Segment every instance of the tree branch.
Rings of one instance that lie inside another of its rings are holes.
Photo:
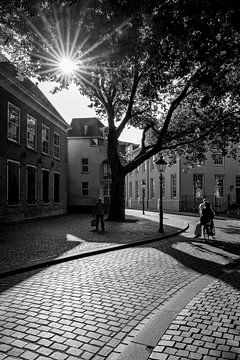
[[[133,106],[134,100],[139,82],[140,78],[139,73],[138,75],[138,71],[135,67],[135,70],[132,87],[130,97],[128,104],[128,107],[125,116],[120,124],[117,129],[117,136],[119,137],[126,125],[131,117],[131,114]]]

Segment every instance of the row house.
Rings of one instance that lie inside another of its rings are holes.
[[[67,181],[66,177],[67,163],[67,132],[70,127],[34,83],[27,79],[19,81],[15,68],[7,62],[2,62],[0,66],[0,167],[0,221],[11,221],[62,214],[67,212]]]
[[[212,204],[216,212],[225,212],[233,206],[240,206],[240,168],[239,161],[226,156],[225,158],[220,152],[213,153],[209,152],[206,155],[206,161],[200,165],[190,170],[187,167],[183,158],[179,158],[176,163],[170,167],[167,167],[163,176],[163,206],[165,210],[174,212],[181,211],[197,212],[199,204],[201,203],[203,198],[207,198]],[[159,175],[155,163],[156,157],[154,156],[146,161],[133,171],[126,176],[126,206],[130,208],[144,208],[150,210],[159,210],[160,182]],[[130,151],[128,156],[133,156],[135,152],[140,150]]]

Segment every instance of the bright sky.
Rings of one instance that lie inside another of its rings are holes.
[[[59,113],[60,113],[67,123],[71,123],[72,118],[85,117],[95,117],[96,115],[93,109],[88,107],[89,103],[90,103],[88,99],[80,94],[76,86],[73,83],[68,90],[63,90],[55,94],[50,93],[54,86],[54,84],[50,82],[38,83],[38,86],[44,94],[54,106]],[[140,143],[142,131],[134,128],[130,128],[125,130],[119,140],[128,141],[136,144]]]

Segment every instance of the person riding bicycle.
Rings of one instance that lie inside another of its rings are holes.
[[[212,235],[213,234],[214,224],[213,220],[215,216],[215,214],[211,207],[211,206],[210,202],[206,201],[205,202],[205,208],[202,209],[202,214],[200,218],[201,225],[206,226],[209,222],[209,225],[210,229]]]

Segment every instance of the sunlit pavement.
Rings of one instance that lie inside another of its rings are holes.
[[[216,220],[217,236],[218,243],[207,244],[201,239],[193,239],[193,230],[198,218],[164,214],[166,230],[172,220],[173,227],[190,221],[190,228],[183,234],[143,246],[120,250],[63,263],[38,270],[4,278],[0,286],[0,359],[34,359],[38,360],[51,359],[92,359],[96,360],[131,359],[240,359],[240,306],[239,273],[238,269],[224,268],[227,264],[232,263],[239,258],[238,244],[240,225],[237,220]],[[56,222],[47,221],[47,228],[40,226],[46,222],[29,223],[24,237],[24,223],[11,229],[5,228],[6,239],[14,246],[22,235],[27,244],[28,254],[22,254],[24,246],[14,247],[2,246],[8,256],[6,261],[11,264],[11,255],[16,267],[18,258],[21,264],[28,260],[28,256],[44,258],[44,254],[49,252],[55,257],[74,251],[85,241],[91,245],[125,241],[129,238],[135,239],[157,233],[158,227],[158,214],[129,211],[129,215],[141,215],[139,222],[134,224],[114,224],[114,231],[109,223],[106,235],[93,233],[89,227],[89,217],[84,223],[79,220],[79,229],[77,234],[76,225],[77,217],[63,217],[58,226]],[[86,234],[84,240],[80,236],[85,228]],[[21,231],[15,231],[21,225]],[[40,241],[33,241],[38,236]],[[5,261],[2,268],[7,268]]]

